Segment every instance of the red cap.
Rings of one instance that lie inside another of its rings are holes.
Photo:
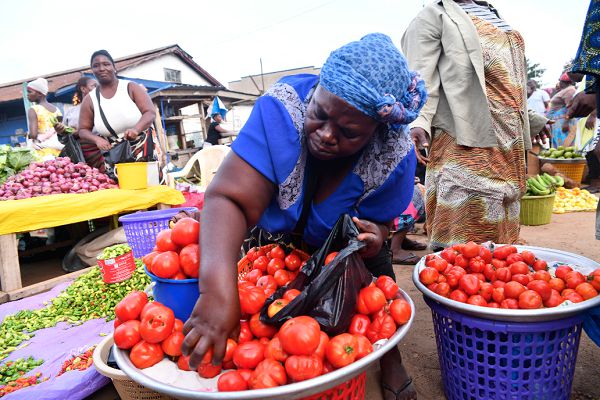
[[[571,80],[567,73],[565,72],[560,76],[559,80],[565,82],[571,82]]]

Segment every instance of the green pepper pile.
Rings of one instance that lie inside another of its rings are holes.
[[[109,321],[115,318],[114,311],[115,305],[130,292],[134,290],[144,290],[151,280],[144,270],[141,260],[136,259],[136,269],[130,279],[122,282],[110,284],[104,283],[102,279],[100,269],[97,267],[79,277],[62,292],[48,303],[46,307],[38,310],[22,310],[5,318],[0,325],[0,360],[5,358],[23,342],[34,336],[33,332],[38,330],[55,326],[59,322],[67,322],[76,326],[91,319],[104,318]]]
[[[131,252],[131,247],[127,244],[119,244],[104,248],[103,252],[99,255],[97,257],[98,260],[104,260],[118,257],[127,253]]]
[[[43,364],[45,362],[42,359],[36,360],[31,356],[25,359],[21,358],[11,361],[9,361],[2,365],[0,365],[0,385],[5,385],[12,381],[15,381],[26,373],[35,368]]]

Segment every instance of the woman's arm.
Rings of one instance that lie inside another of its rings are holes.
[[[221,136],[234,136],[237,134],[233,131],[230,131],[225,129],[219,125],[215,125],[215,130],[221,134]]]
[[[29,135],[30,139],[34,140],[37,139],[38,133],[38,127],[37,114],[33,108],[29,108],[27,115],[29,127]]]
[[[239,325],[240,315],[237,282],[237,262],[240,249],[248,228],[255,225],[268,205],[275,192],[275,185],[233,152],[230,152],[220,167],[205,194],[205,201],[201,216],[201,231],[200,243],[201,255],[199,281],[200,296],[183,330],[186,335],[183,345],[183,354],[190,354],[190,366],[195,369],[208,349],[213,348],[213,362],[220,363],[223,357],[227,338],[235,333]]]
[[[111,146],[107,140],[99,136],[92,133],[92,129],[94,125],[94,111],[92,101],[90,96],[86,96],[81,105],[79,120],[79,138],[96,144],[98,148],[102,151],[110,150]]]
[[[147,93],[140,85],[133,82],[129,82],[128,87],[129,92],[132,99],[142,114],[140,118],[133,128],[127,129],[124,133],[125,138],[132,140],[136,138],[143,131],[150,127],[154,121],[156,115],[152,101]]]

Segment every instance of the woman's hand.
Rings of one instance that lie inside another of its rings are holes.
[[[224,284],[226,283],[202,291],[189,319],[185,323],[183,332],[186,336],[183,342],[182,349],[183,354],[190,356],[189,362],[190,368],[195,370],[208,350],[213,348],[213,357],[212,362],[216,365],[222,362],[228,337],[236,337],[239,332],[240,310],[236,284]]]
[[[569,120],[567,119],[565,119],[562,125],[562,132],[566,133],[567,132],[569,131]]]
[[[95,136],[94,141],[95,139],[95,143],[99,150],[103,151],[109,151],[112,147],[110,143],[105,139],[99,136]]]
[[[192,218],[199,222],[200,222],[200,219],[201,215],[200,211],[190,212],[183,210],[174,215],[169,222],[169,227],[172,228],[172,226],[180,220],[184,218]]]
[[[55,132],[56,130],[57,134],[62,135],[64,133],[65,129],[65,125],[62,123],[60,122],[54,125]]]
[[[415,151],[418,162],[425,165],[429,162],[429,158],[422,155],[419,151],[420,149],[429,147],[428,139],[427,138],[428,136],[426,132],[423,128],[415,127],[410,130],[410,134],[413,141],[415,145]]]
[[[585,123],[585,127],[588,129],[594,129],[595,127],[596,121],[596,117],[595,113],[591,113],[588,117]]]
[[[124,135],[125,139],[132,141],[133,140],[137,139],[138,135],[139,137],[140,132],[133,128],[132,128],[125,130]]]
[[[357,236],[357,240],[365,242],[366,246],[358,252],[364,258],[371,258],[375,256],[379,253],[388,233],[384,234],[383,230],[387,230],[387,228],[383,229],[383,225],[380,225],[367,220],[361,220],[356,217],[351,218],[361,233]]]

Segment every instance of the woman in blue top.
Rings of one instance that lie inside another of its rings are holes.
[[[370,34],[333,52],[323,66],[320,76],[299,75],[283,78],[257,101],[250,117],[206,192],[201,224],[202,228],[199,286],[202,294],[185,326],[184,353],[191,354],[190,365],[195,368],[208,348],[214,347],[214,362],[221,362],[227,338],[238,328],[240,313],[237,291],[237,257],[248,228],[257,226],[271,233],[292,232],[297,229],[307,190],[314,193],[309,199],[303,239],[310,246],[321,246],[341,213],[351,214],[361,233],[357,238],[367,243],[361,255],[374,275],[393,275],[390,252],[385,243],[391,221],[406,209],[413,195],[416,158],[406,124],[415,119],[426,98],[424,84],[416,73],[409,71],[404,57],[388,37],[382,34]],[[396,350],[382,357],[384,387],[404,398],[416,395]]]

